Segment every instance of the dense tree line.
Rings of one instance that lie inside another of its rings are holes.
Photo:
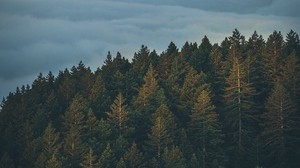
[[[33,81],[32,85],[22,86],[2,100],[0,118],[0,167],[44,167],[51,168],[68,167],[72,168],[81,167],[87,168],[98,167],[108,168],[112,167],[125,168],[149,167],[168,168],[196,168],[231,167],[240,168],[269,167],[276,168],[300,167],[300,62],[300,44],[298,34],[291,30],[284,39],[280,31],[275,31],[265,40],[256,32],[247,40],[236,28],[230,37],[225,38],[221,44],[212,45],[206,35],[200,44],[186,42],[180,51],[172,41],[166,50],[159,54],[142,45],[140,50],[135,53],[131,62],[118,52],[114,58],[109,51],[102,67],[93,72],[81,62],[78,65],[60,72],[56,77],[50,71],[45,77],[41,74]]]

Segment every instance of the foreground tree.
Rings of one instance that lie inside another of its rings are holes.
[[[228,154],[230,155],[233,160],[229,161],[232,166],[236,167],[240,167],[246,160],[249,161],[249,167],[252,166],[251,158],[247,157],[247,153],[251,153],[250,149],[254,149],[251,147],[254,137],[251,137],[251,131],[254,125],[253,122],[255,107],[253,101],[255,93],[256,94],[252,84],[248,82],[247,77],[247,61],[244,57],[242,52],[243,50],[243,39],[237,30],[235,30],[231,39],[231,47],[229,51],[229,56],[230,56],[228,60],[231,65],[229,75],[226,79],[226,84],[224,96],[224,102],[226,109],[224,112],[225,118],[225,128],[227,132],[226,137],[227,142],[229,146]]]
[[[216,167],[224,165],[224,152],[222,149],[223,139],[223,135],[221,131],[220,123],[218,118],[218,114],[215,111],[215,107],[211,101],[212,97],[210,92],[207,86],[203,86],[198,95],[197,101],[194,106],[192,110],[190,126],[191,135],[191,139],[193,140],[194,147],[199,149],[194,149],[197,151],[198,155],[201,160],[202,168],[209,167]]]
[[[151,147],[150,152],[151,150],[153,155],[154,155],[158,165],[158,167],[162,167],[162,156],[163,150],[165,147],[169,147],[174,141],[174,130],[176,130],[176,127],[173,115],[172,114],[169,110],[167,106],[163,104],[156,111],[153,116],[153,125],[151,129],[151,133],[148,135],[149,139],[149,144]]]
[[[84,99],[81,95],[76,95],[69,107],[64,116],[64,120],[65,134],[63,146],[64,146],[64,152],[63,150],[66,159],[65,162],[66,164],[63,166],[70,167],[78,167],[81,160],[81,156],[83,152],[84,148],[84,145],[82,141],[84,127],[85,125],[83,110],[84,111],[86,107],[86,103]]]
[[[265,143],[266,151],[267,164],[273,167],[293,167],[300,163],[297,159],[297,149],[299,149],[299,142],[300,138],[298,133],[297,123],[299,126],[299,118],[295,115],[296,110],[294,101],[290,97],[289,92],[284,88],[282,84],[277,83],[274,87],[267,101],[266,107],[267,111],[263,114],[264,124],[264,129],[262,135],[263,139]]]

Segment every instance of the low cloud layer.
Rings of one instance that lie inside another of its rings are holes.
[[[185,41],[200,42],[204,35],[208,36],[212,43],[221,42],[226,36],[230,36],[233,29],[238,28],[243,35],[250,36],[255,29],[266,38],[274,30],[280,30],[285,34],[291,29],[300,32],[299,15],[295,8],[300,5],[298,1],[292,0],[288,2],[281,0],[248,0],[244,1],[230,0],[224,5],[221,0],[204,1],[200,0],[181,1],[177,0],[156,0],[152,1],[140,0],[113,0],[108,1],[100,0],[54,0],[50,1],[36,0],[5,0],[0,2],[0,97],[6,96],[10,91],[14,91],[16,87],[25,84],[30,84],[39,72],[46,73],[51,70],[55,75],[59,71],[77,64],[81,60],[94,70],[103,64],[107,51],[111,51],[114,55],[118,50],[124,56],[131,60],[134,52],[138,51],[141,45],[145,43],[150,49],[165,50],[170,41],[174,41],[180,49]]]

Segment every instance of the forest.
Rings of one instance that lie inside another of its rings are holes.
[[[0,115],[0,167],[7,168],[21,167],[56,168],[64,167],[69,168],[147,168],[293,168],[300,167],[300,44],[298,34],[292,30],[284,37],[280,31],[274,31],[265,39],[255,31],[247,40],[236,28],[230,36],[225,38],[220,44],[212,44],[205,35],[200,44],[193,42],[187,42],[179,49],[172,41],[160,55],[143,44],[130,61],[118,52],[114,57],[109,51],[102,66],[93,71],[81,61],[70,69],[60,70],[56,77],[50,72],[45,75],[40,73],[31,85],[23,85],[2,99]]]

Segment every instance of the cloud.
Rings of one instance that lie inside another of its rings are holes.
[[[180,48],[187,41],[200,43],[204,35],[208,36],[212,43],[221,42],[226,36],[230,36],[233,29],[238,28],[243,35],[250,36],[255,29],[266,38],[274,29],[286,32],[292,29],[299,33],[300,27],[298,16],[289,17],[285,15],[280,16],[268,15],[280,5],[279,1],[251,1],[255,5],[249,6],[248,13],[239,14],[244,4],[236,0],[229,0],[227,5],[219,4],[220,0],[215,0],[210,3],[205,3],[201,0],[202,4],[195,0],[185,1],[173,0],[156,1],[118,0],[111,1],[95,0],[54,0],[50,1],[36,0],[11,0],[9,1],[0,1],[0,97],[7,95],[9,91],[14,91],[15,87],[24,84],[30,84],[39,72],[46,73],[51,70],[55,75],[60,70],[76,65],[81,60],[94,70],[103,64],[107,51],[118,52],[130,60],[134,52],[138,51],[141,45],[145,44],[151,49],[155,49],[160,52],[166,49],[171,40]],[[230,4],[235,4],[237,9],[228,12]]]

